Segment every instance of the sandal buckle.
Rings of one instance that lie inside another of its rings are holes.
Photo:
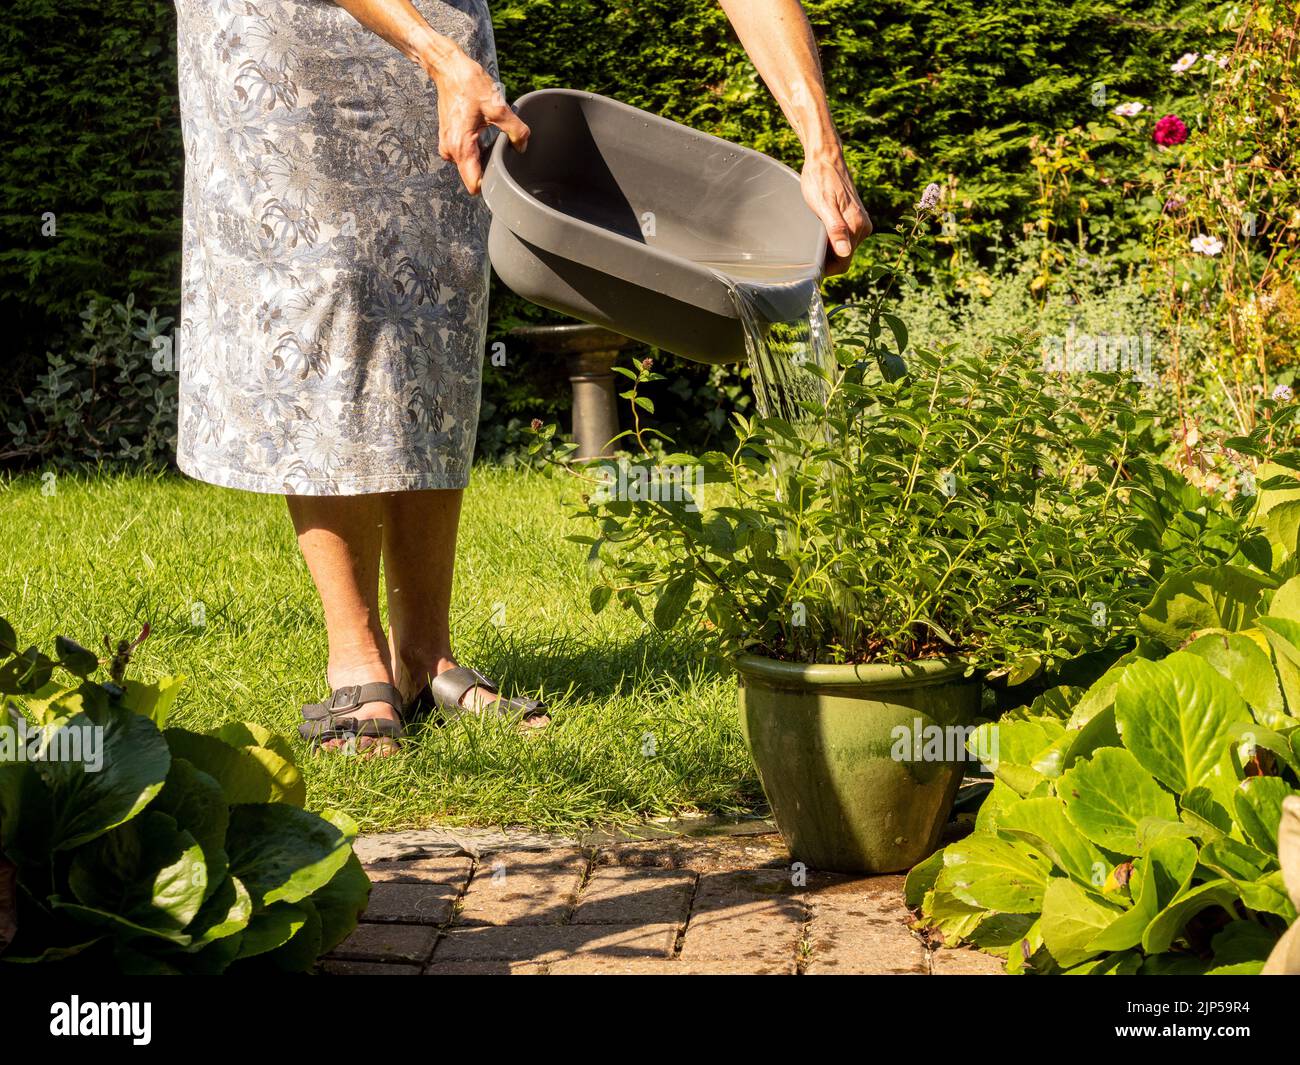
[[[331,713],[336,711],[356,708],[358,704],[360,685],[349,685],[337,689],[332,692],[329,700],[328,707]]]

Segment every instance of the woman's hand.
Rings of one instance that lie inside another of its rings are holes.
[[[439,153],[443,159],[455,163],[466,188],[472,196],[480,192],[482,169],[480,134],[493,125],[506,134],[515,150],[524,151],[529,137],[528,127],[510,110],[499,85],[451,39],[434,31],[409,0],[334,0],[338,5],[351,14],[357,21],[419,64],[438,87]]]
[[[825,268],[827,276],[845,272],[859,243],[872,232],[871,220],[859,197],[841,151],[806,158],[801,175],[801,185],[805,200],[826,228],[829,248]]]
[[[439,154],[445,160],[455,162],[467,191],[472,195],[479,194],[483,173],[480,136],[489,126],[495,126],[507,136],[513,148],[521,152],[526,149],[530,130],[508,105],[498,83],[493,82],[481,66],[457,49],[428,71],[438,90],[439,132]]]

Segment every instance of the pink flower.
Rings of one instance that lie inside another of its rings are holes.
[[[1153,138],[1156,143],[1162,146],[1174,146],[1184,143],[1188,136],[1188,129],[1181,119],[1172,114],[1167,114],[1157,121],[1153,130]]]

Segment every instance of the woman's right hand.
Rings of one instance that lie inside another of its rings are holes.
[[[480,135],[489,127],[496,127],[507,136],[513,148],[522,153],[526,148],[531,131],[506,102],[500,84],[493,81],[481,66],[457,48],[428,71],[438,89],[439,135],[439,154],[445,160],[455,163],[466,188],[471,195],[479,194],[483,173]]]

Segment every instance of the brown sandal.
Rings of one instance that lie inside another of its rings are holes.
[[[345,740],[353,743],[359,738],[390,739],[397,744],[405,735],[403,723],[404,703],[397,688],[386,682],[372,682],[364,684],[343,686],[332,691],[328,700],[302,706],[303,723],[299,727],[299,734],[314,747],[335,740]],[[380,718],[359,719],[345,714],[371,702],[384,702],[393,707],[398,717],[397,721]]]
[[[551,722],[543,702],[519,697],[506,698],[500,695],[500,687],[483,674],[469,667],[457,666],[438,675],[423,687],[406,710],[407,717],[411,719],[428,715],[440,724],[466,714],[485,714],[516,719],[521,732],[547,727]],[[466,707],[460,702],[474,687],[499,696],[485,707]]]

